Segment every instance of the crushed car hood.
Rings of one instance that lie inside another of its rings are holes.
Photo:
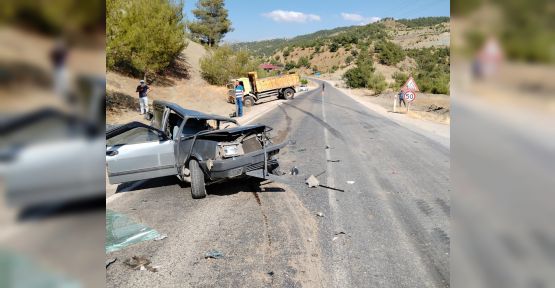
[[[263,125],[258,124],[256,125],[252,125],[240,126],[232,128],[210,131],[206,131],[200,132],[197,136],[197,138],[206,139],[234,139],[240,136],[250,134],[259,133],[263,132],[270,127]]]

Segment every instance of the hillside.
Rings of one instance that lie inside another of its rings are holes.
[[[386,18],[378,22],[362,26],[350,26],[342,27],[326,30],[322,30],[309,34],[297,36],[289,39],[283,38],[259,41],[245,42],[236,43],[231,45],[234,49],[245,49],[258,56],[268,57],[275,54],[278,50],[282,50],[287,47],[301,47],[316,46],[313,44],[323,44],[334,37],[339,39],[345,36],[349,37],[354,36],[358,39],[363,39],[376,36],[376,30],[384,29],[394,42],[401,44],[413,44],[412,48],[437,46],[435,47],[449,46],[449,25],[450,17],[424,17],[426,18],[406,19],[393,20],[392,18]],[[436,43],[430,37],[439,36]],[[440,35],[443,33],[448,33],[445,35]]]
[[[177,67],[163,76],[156,79],[151,83],[151,79],[147,79],[153,89],[149,96],[149,103],[156,99],[170,101],[190,109],[223,115],[227,115],[234,110],[234,106],[226,102],[227,88],[210,85],[201,77],[199,61],[207,52],[203,46],[190,40],[188,46],[184,49],[177,62]],[[107,103],[106,119],[108,123],[123,123],[140,119],[138,112],[139,106],[135,89],[138,84],[138,79],[111,71],[107,71],[106,75]]]
[[[328,79],[341,80],[345,72],[354,67],[362,54],[371,60],[376,73],[383,76],[387,86],[395,90],[404,77],[413,74],[422,85],[423,91],[437,94],[448,93],[449,71],[450,21],[449,17],[427,17],[425,18],[395,20],[391,18],[384,19],[375,23],[362,26],[341,27],[329,30],[324,30],[290,39],[278,39],[255,42],[239,43],[232,46],[236,49],[246,49],[273,64],[281,65],[287,70],[309,75],[319,71]]]

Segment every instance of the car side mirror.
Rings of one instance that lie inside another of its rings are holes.
[[[145,115],[145,119],[150,121],[151,120],[152,120],[154,116],[152,112],[147,112]]]

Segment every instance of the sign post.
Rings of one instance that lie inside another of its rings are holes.
[[[407,103],[407,114],[410,110],[411,102],[415,100],[416,96],[415,92],[408,90],[410,91],[405,92],[404,97],[404,98]]]
[[[401,90],[404,94],[403,96],[406,102],[408,102],[407,105],[407,114],[410,110],[411,103],[416,97],[416,92],[420,91],[413,77],[411,76],[410,76],[405,83],[401,88]]]
[[[396,104],[398,96],[398,94],[395,94],[393,98],[394,102],[393,100],[393,113],[397,112],[396,111]]]

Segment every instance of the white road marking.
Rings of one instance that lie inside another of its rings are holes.
[[[345,269],[347,263],[342,263],[347,258],[341,258],[341,260],[334,262],[334,287],[351,287],[348,275]],[[335,231],[344,231],[339,223],[340,223],[339,208],[337,204],[336,195],[337,191],[329,189],[328,192],[329,205],[331,210],[332,218]],[[326,161],[326,170],[327,172],[326,185],[330,187],[335,187],[333,174],[333,167],[332,162]],[[346,255],[345,250],[343,245],[333,245],[334,257]],[[325,108],[325,94],[323,91],[322,96],[322,117],[324,122],[327,123]],[[326,147],[331,147],[329,141],[328,130],[324,126],[324,137]],[[326,160],[331,160],[331,149],[325,149]]]

